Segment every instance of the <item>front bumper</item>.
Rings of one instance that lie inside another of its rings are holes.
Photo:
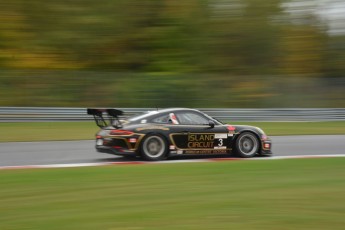
[[[264,155],[267,156],[272,155],[272,141],[269,139],[265,140],[262,140],[262,144],[261,148],[260,155]]]

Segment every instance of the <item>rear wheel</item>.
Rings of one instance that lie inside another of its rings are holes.
[[[155,134],[151,134],[151,135],[146,136],[143,141],[141,147],[141,154],[142,156],[145,160],[156,161],[165,159],[167,157],[168,149],[168,145],[165,139],[159,135]]]
[[[240,134],[238,138],[236,140],[236,152],[238,156],[246,158],[253,157],[256,155],[259,149],[259,141],[255,134],[249,132],[245,132],[241,134]]]

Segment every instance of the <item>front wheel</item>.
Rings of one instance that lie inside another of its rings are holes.
[[[236,152],[239,157],[247,158],[252,157],[254,157],[257,153],[259,149],[259,142],[257,137],[252,133],[248,132],[243,132],[245,133],[240,134],[238,138],[236,140],[236,145],[235,143],[236,148]]]
[[[141,148],[141,155],[145,160],[154,161],[162,160],[166,158],[167,156],[168,149],[168,145],[165,139],[159,135],[155,134],[153,134],[145,137],[142,143]]]

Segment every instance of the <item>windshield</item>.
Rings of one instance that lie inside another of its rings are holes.
[[[208,115],[209,114],[203,113],[208,119],[213,120],[217,122],[219,122],[220,125],[224,124],[224,123],[216,118],[213,117]]]
[[[216,118],[212,117],[211,116],[212,119],[220,123],[220,124],[224,124],[224,123]]]

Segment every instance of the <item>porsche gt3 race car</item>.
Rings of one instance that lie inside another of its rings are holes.
[[[87,109],[87,113],[93,116],[97,124],[101,129],[96,135],[96,150],[100,152],[125,156],[139,156],[146,160],[153,161],[163,160],[171,156],[182,155],[201,155],[235,154],[240,157],[248,158],[258,155],[272,155],[271,149],[272,145],[271,141],[264,132],[260,128],[251,126],[224,124],[216,119],[200,111],[194,109],[178,108],[172,108],[148,112],[137,116],[130,117],[124,120],[120,120],[119,116],[123,115],[122,111],[115,109]],[[109,119],[103,118],[104,113]]]

